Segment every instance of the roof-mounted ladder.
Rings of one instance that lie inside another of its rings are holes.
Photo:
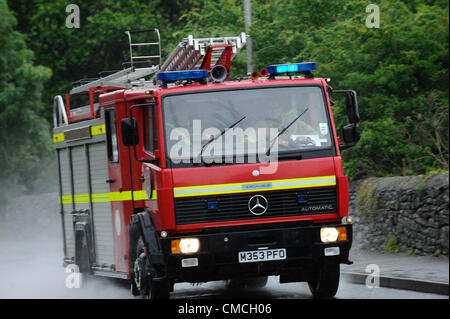
[[[133,82],[155,73],[159,70],[159,65],[146,68],[139,68],[131,67],[117,72],[82,85],[73,88],[70,92],[70,94],[88,93],[90,88],[103,87],[131,88],[133,86]]]
[[[103,74],[112,72],[101,72],[99,78],[82,80],[75,82],[75,85],[70,92],[70,95],[75,94],[83,94],[89,97],[90,105],[73,110],[70,110],[70,101],[68,93],[66,96],[66,110],[67,122],[96,117],[97,110],[94,101],[94,97],[108,90],[123,88],[131,88],[142,83],[145,78],[160,71],[168,71],[191,70],[201,69],[210,70],[216,65],[223,65],[227,70],[229,76],[230,65],[231,61],[234,57],[243,47],[247,41],[248,36],[243,32],[238,36],[232,37],[200,38],[195,38],[191,35],[181,41],[176,47],[163,65],[161,67],[161,47],[160,34],[158,28],[150,28],[152,29],[127,31],[124,33],[128,36],[130,51],[130,62],[123,63],[129,67],[105,76]],[[136,35],[142,33],[156,33],[156,38],[155,42],[132,42],[132,35]],[[151,48],[155,48],[152,53],[137,55],[137,51],[141,51],[145,47],[151,51]],[[63,104],[60,98],[56,103],[59,110]],[[137,67],[146,64],[148,67]]]
[[[153,60],[157,59],[158,63],[157,65],[161,66],[161,47],[160,34],[158,28],[150,28],[152,29],[124,31],[128,37],[129,41],[130,55],[130,62],[131,68],[137,63],[149,63]],[[157,42],[132,42],[132,34],[147,33],[151,33],[155,31],[157,38]],[[147,55],[133,55],[134,49],[145,47],[149,47],[149,49],[156,46],[157,48],[157,54],[147,53]]]
[[[239,36],[229,37],[203,38],[194,38],[190,35],[179,43],[161,67],[161,71],[173,71],[188,70],[203,69],[210,70],[215,65],[220,64],[225,66],[229,70],[229,63],[245,44],[248,37],[243,31]]]
[[[158,28],[150,28],[152,29],[127,31],[124,33],[128,36],[130,51],[130,62],[123,63],[124,65],[129,64],[130,67],[116,72],[107,76],[101,77],[97,79],[92,79],[88,82],[75,87],[70,92],[70,94],[90,93],[89,92],[91,88],[105,87],[124,88],[131,88],[135,82],[155,73],[160,69],[161,63],[161,49],[160,34]],[[157,42],[132,42],[132,35],[140,33],[156,33]],[[158,53],[146,55],[132,55],[136,53],[135,47],[156,47]],[[146,63],[148,67],[137,67]]]

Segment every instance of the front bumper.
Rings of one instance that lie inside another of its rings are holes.
[[[325,244],[320,241],[320,228],[326,225],[317,225],[290,227],[283,227],[272,229],[220,231],[206,234],[193,234],[182,236],[161,238],[163,253],[166,257],[166,277],[175,282],[197,282],[255,276],[282,275],[288,276],[297,273],[303,269],[309,269],[315,265],[323,263],[327,260],[333,260],[340,263],[349,263],[348,257],[352,241],[352,224],[328,224],[325,226],[345,226],[347,230],[347,240]],[[275,249],[278,248],[286,248],[286,259],[282,260],[245,263],[238,263],[238,252],[262,249]],[[193,254],[171,254],[171,240],[184,237],[194,237],[200,239],[200,252]],[[339,247],[339,255],[325,256],[324,250],[329,247]],[[197,259],[193,267],[182,267],[182,259]]]

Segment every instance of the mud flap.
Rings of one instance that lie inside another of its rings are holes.
[[[91,267],[95,259],[94,254],[93,247],[92,234],[90,222],[89,210],[84,210],[82,211],[75,211],[71,214],[73,214],[74,225],[75,243],[75,263],[79,268],[80,273],[88,273],[91,271]]]
[[[146,248],[149,253],[152,263],[157,264],[163,264],[164,262],[161,245],[160,244],[157,233],[155,229],[149,212],[145,211],[132,215],[131,223],[133,224],[137,223],[140,225],[140,229]]]

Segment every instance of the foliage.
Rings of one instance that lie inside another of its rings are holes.
[[[25,40],[21,34],[14,30],[16,21],[8,9],[5,0],[0,0],[0,146],[0,181],[2,181],[0,196],[6,191],[11,191],[18,185],[25,185],[29,189],[33,187],[33,182],[38,175],[51,151],[49,128],[47,121],[38,114],[48,107],[42,101],[43,83],[51,76],[51,69],[34,65],[34,54],[26,46]]]
[[[365,13],[361,9],[359,14],[348,15],[345,11],[354,11],[354,6],[364,7],[371,2],[361,1],[346,5],[343,12],[330,27],[316,30],[307,37],[305,47],[295,59],[302,60],[316,59],[319,63],[320,74],[332,78],[333,88],[353,88],[359,93],[361,118],[362,137],[360,143],[354,148],[344,153],[345,168],[352,177],[400,175],[406,170],[408,174],[420,174],[436,168],[448,169],[448,7],[417,5],[415,14],[401,1],[380,1],[381,22],[380,29],[367,29],[364,25]],[[339,128],[347,122],[341,102],[336,108],[336,123]],[[324,50],[327,46],[332,50]]]
[[[385,249],[386,252],[393,253],[398,253],[400,250],[399,244],[397,238],[394,236],[390,236],[386,242]]]
[[[379,197],[376,192],[377,188],[376,187],[376,183],[371,179],[366,179],[363,183],[359,189],[357,194],[356,201],[356,205],[359,210],[363,215],[362,216],[368,217],[369,214],[374,214],[377,208],[378,204]]]
[[[365,26],[366,6],[374,1],[304,1],[254,0],[252,4],[253,12],[253,22],[250,34],[254,45],[254,67],[258,69],[273,64],[300,61],[318,61],[318,71],[315,75],[332,78],[332,87],[340,89],[354,89],[359,93],[362,135],[360,143],[355,147],[343,152],[345,170],[352,179],[373,176],[419,174],[435,171],[447,171],[449,162],[448,135],[448,4],[444,1],[378,1],[381,14],[380,29],[369,29]],[[205,7],[186,16],[190,30],[206,30],[213,33],[217,30],[238,32],[243,29],[241,2],[227,5],[224,1],[205,1]],[[343,99],[333,96],[338,101],[333,109],[337,129],[348,123]]]
[[[442,255],[442,253],[440,249],[437,249],[433,254],[434,257],[438,257]]]
[[[332,78],[331,87],[338,89],[353,89],[358,92],[360,105],[362,136],[358,145],[343,152],[345,172],[353,179],[373,176],[425,174],[432,172],[448,171],[449,155],[448,33],[449,19],[448,1],[440,0],[391,1],[347,0],[326,1],[253,0],[251,36],[254,49],[253,66],[257,70],[272,64],[300,61],[317,61],[318,69],[315,75]],[[29,106],[21,106],[29,121],[38,123],[28,126],[36,132],[28,139],[22,134],[19,144],[23,150],[8,154],[13,157],[37,156],[35,138],[42,125],[41,117],[51,118],[51,102],[54,95],[67,92],[73,80],[86,77],[95,77],[98,71],[123,68],[120,63],[127,60],[129,54],[124,30],[158,27],[161,31],[164,57],[168,55],[179,40],[190,34],[198,36],[237,35],[244,30],[243,0],[159,0],[147,1],[121,0],[77,1],[80,7],[81,25],[80,29],[67,29],[65,25],[67,2],[62,0],[8,1],[18,20],[17,29],[24,34],[28,47],[34,51],[38,63],[52,69],[53,76],[42,89],[42,84],[49,74],[48,68],[32,66],[33,55],[24,48],[24,37],[11,29],[15,25],[2,0],[1,39],[2,49],[1,59],[9,59],[10,70],[0,69],[0,77],[14,77],[17,87],[26,87],[28,96],[24,99],[23,91],[10,87],[9,93]],[[369,29],[364,25],[368,14],[364,9],[373,2],[380,7],[380,28]],[[348,122],[343,98],[332,96],[336,103],[333,109],[335,123],[338,130]],[[232,63],[232,78],[246,74],[246,59],[244,51]],[[31,107],[30,103],[39,104],[41,91],[46,106]],[[5,82],[1,83],[0,97],[5,99]],[[12,55],[2,54],[11,49]],[[29,94],[37,94],[31,100]],[[8,121],[16,121],[8,115]]]

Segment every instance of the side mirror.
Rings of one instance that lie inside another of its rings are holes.
[[[348,144],[354,143],[358,142],[361,136],[361,130],[356,122],[345,126],[342,129],[342,135],[345,143]]]
[[[125,118],[121,120],[122,141],[125,146],[135,146],[140,143],[139,142],[139,138],[137,120],[134,118]]]
[[[338,147],[342,150],[349,148],[353,146],[360,140],[361,134],[361,130],[358,124],[360,120],[359,109],[357,95],[356,91],[350,90],[334,90],[328,86],[328,87],[332,93],[341,93],[345,94],[346,98],[346,102],[347,114],[349,120],[351,124],[347,125],[342,128],[342,134],[345,144]]]
[[[354,90],[345,91],[346,97],[347,115],[350,123],[358,123],[360,120],[359,110],[358,103],[357,94]]]

